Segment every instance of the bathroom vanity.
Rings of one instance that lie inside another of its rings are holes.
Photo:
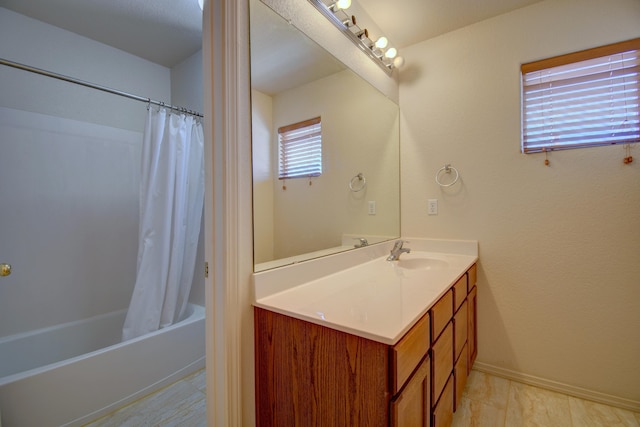
[[[371,253],[372,260],[299,284],[277,288],[278,277],[267,278],[265,285],[261,277],[253,277],[256,288],[255,315],[256,419],[259,426],[302,426],[315,425],[338,426],[450,426],[477,352],[476,313],[476,272],[477,250],[462,254],[416,250],[412,246],[412,253],[402,255],[400,261],[388,261]],[[323,271],[322,265],[314,267],[317,272]]]

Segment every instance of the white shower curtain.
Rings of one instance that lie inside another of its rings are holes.
[[[123,329],[123,341],[151,332],[172,324],[180,319],[185,310],[193,278],[204,196],[203,132],[202,125],[190,115],[168,113],[165,109],[149,109],[144,134],[142,150],[142,171],[140,189],[140,217],[136,282]]]

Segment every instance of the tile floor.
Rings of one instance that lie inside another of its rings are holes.
[[[640,426],[640,414],[580,399],[472,370],[463,394],[461,406],[454,415],[452,427],[525,427],[529,426],[550,427],[587,427]]]
[[[470,376],[461,401],[461,406],[455,414],[452,427],[534,427],[608,427],[619,426],[640,427],[640,414],[584,400],[515,382],[473,370]],[[124,427],[155,426],[206,427],[205,392],[205,371],[201,370],[193,374],[84,427]]]
[[[202,369],[150,395],[128,405],[115,412],[86,425],[85,427],[140,427],[144,426],[163,427],[206,427],[206,414],[205,393],[206,387],[205,370]]]

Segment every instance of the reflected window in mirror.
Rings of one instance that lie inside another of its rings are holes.
[[[322,175],[322,140],[321,117],[314,118],[278,128],[279,154],[279,179],[283,180],[285,179],[307,177],[316,177]]]

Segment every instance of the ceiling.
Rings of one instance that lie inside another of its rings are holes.
[[[487,19],[502,14],[536,3],[542,0],[393,0],[357,0],[380,28],[394,44],[399,49]]]
[[[170,68],[200,50],[202,24],[201,13],[196,0],[0,0],[0,6],[104,43]],[[392,42],[400,48],[540,1],[536,0],[356,0]]]
[[[202,16],[197,0],[0,0],[0,6],[117,48],[167,67],[171,67],[181,62],[202,48]]]

